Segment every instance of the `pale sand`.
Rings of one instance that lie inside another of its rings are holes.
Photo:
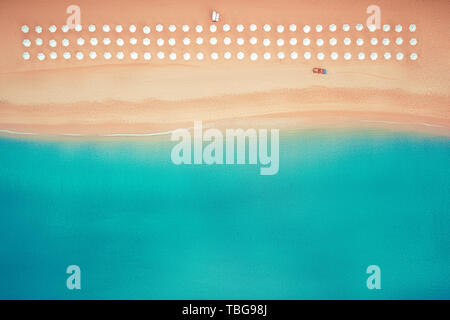
[[[202,120],[209,125],[226,126],[295,128],[334,127],[381,127],[402,130],[411,130],[450,135],[449,82],[450,78],[448,32],[450,9],[449,1],[378,1],[382,11],[382,23],[402,24],[405,30],[400,34],[406,42],[413,36],[420,41],[413,49],[406,43],[400,48],[405,54],[405,61],[373,61],[344,60],[306,61],[302,59],[304,47],[297,46],[300,57],[297,61],[267,62],[261,59],[264,49],[261,45],[256,50],[261,58],[257,62],[232,60],[177,62],[151,60],[147,63],[132,62],[128,57],[121,63],[114,59],[105,63],[103,58],[65,61],[60,58],[55,61],[23,61],[21,42],[26,36],[20,32],[19,26],[41,24],[45,29],[51,24],[62,25],[66,18],[65,5],[53,0],[36,6],[31,0],[0,4],[0,25],[4,37],[0,54],[0,132],[31,132],[39,134],[66,134],[99,135],[118,133],[154,133],[192,126],[194,120]],[[257,24],[259,29],[255,34],[261,42],[264,35],[261,26],[267,22],[273,26],[283,24],[287,29],[290,23],[296,23],[300,29],[305,24],[322,24],[325,28],[320,37],[327,39],[334,35],[340,43],[336,46],[312,47],[313,56],[320,51],[328,55],[332,51],[344,52],[342,24],[366,23],[365,4],[348,1],[258,1],[256,6],[253,1],[128,1],[99,1],[77,1],[82,9],[83,26],[93,23],[99,28],[105,23],[128,25],[134,22],[140,28],[145,24],[176,24],[179,29],[182,24],[210,26],[209,13],[213,8],[221,13],[223,19],[215,36],[223,39],[222,24]],[[227,48],[202,45],[202,51],[208,56],[212,51],[238,50],[235,44]],[[327,76],[312,74],[311,69],[317,66],[328,68]],[[331,22],[337,24],[338,31],[332,34],[326,29]],[[419,27],[414,34],[405,29],[413,22]],[[364,31],[361,35],[367,43],[371,36],[383,37]],[[408,55],[413,51],[419,54],[419,61],[410,61]],[[84,29],[80,34],[72,35],[71,40],[83,35],[88,40],[89,33]],[[349,51],[354,57],[360,51],[353,44]],[[300,43],[305,35],[298,30],[295,34]],[[183,52],[178,43],[175,50],[180,58]],[[373,51],[383,53],[382,45],[378,44]],[[179,32],[175,37],[179,43],[185,35]],[[95,50],[102,54],[106,47],[101,45]],[[292,36],[286,30],[282,38],[287,39]],[[242,50],[248,54],[250,45],[246,44]],[[82,50],[86,56],[90,49],[87,45]],[[202,36],[207,40],[210,34],[204,30]],[[391,46],[389,51],[394,55],[398,50]],[[40,49],[30,48],[30,53],[36,54]],[[279,49],[273,47],[270,51],[274,56]],[[309,34],[310,39],[318,38],[314,32]],[[237,38],[238,34],[234,29],[230,35]],[[126,39],[131,36],[128,31],[122,35]],[[391,41],[398,35],[390,32]],[[356,40],[356,32],[352,31],[352,40]],[[157,48],[149,50],[156,56]],[[254,35],[246,31],[245,38]],[[191,31],[190,36],[193,40],[196,34]],[[55,38],[67,37],[59,33]],[[49,33],[41,36],[48,40]],[[110,33],[111,40],[117,35]]]

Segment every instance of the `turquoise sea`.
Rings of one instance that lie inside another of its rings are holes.
[[[280,132],[280,172],[273,176],[261,176],[256,165],[176,166],[170,160],[170,152],[173,145],[168,136],[157,137],[92,140],[61,139],[56,141],[0,137],[0,299],[380,299],[450,299],[450,138],[374,130],[366,131],[319,131]],[[381,270],[381,290],[369,290],[366,286],[366,267],[377,264]],[[68,290],[66,268],[73,263],[81,268],[81,290]]]

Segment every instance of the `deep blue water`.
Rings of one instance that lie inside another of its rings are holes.
[[[282,132],[280,144],[280,170],[276,176],[260,176],[258,166],[177,166],[171,163],[169,137],[96,141],[43,141],[0,138],[0,299],[41,299],[113,298],[134,299],[389,299],[450,298],[450,138],[375,131],[310,131],[305,132]],[[66,267],[72,263],[81,267],[82,290],[66,289]],[[381,268],[381,290],[368,290],[366,268],[373,263]]]

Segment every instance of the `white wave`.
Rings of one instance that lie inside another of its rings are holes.
[[[364,119],[359,121],[364,122],[380,123],[391,124],[412,124],[425,126],[430,127],[434,127],[440,128],[444,127],[440,125],[431,124],[423,122],[402,122],[392,121],[374,120],[370,120]]]
[[[49,134],[43,134],[31,132],[24,132],[9,130],[1,130],[0,128],[0,133],[19,135],[25,135],[48,136],[66,136],[87,137],[91,136],[114,137],[141,137],[152,136],[167,135],[172,134],[173,130],[172,131],[168,131],[149,133],[114,133],[108,134],[94,135],[74,133]],[[192,128],[188,128],[189,131]]]
[[[99,136],[108,137],[118,137],[122,136],[127,137],[140,137],[151,136],[164,135],[168,135],[172,133],[174,131],[167,131],[163,132],[147,133],[120,133],[104,134]]]
[[[37,135],[36,133],[28,132],[21,132],[9,130],[0,130],[0,133],[14,134],[21,135]]]

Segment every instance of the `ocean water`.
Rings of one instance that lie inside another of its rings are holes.
[[[234,166],[176,166],[169,161],[172,144],[167,137],[133,139],[105,139],[101,141],[0,139],[0,299],[356,299],[450,299],[450,138],[379,131],[319,131],[280,132],[280,172],[273,176],[261,176],[256,165]],[[81,290],[68,290],[66,268],[73,264],[81,267]],[[379,265],[381,272],[381,290],[369,290],[366,285],[368,265]]]

